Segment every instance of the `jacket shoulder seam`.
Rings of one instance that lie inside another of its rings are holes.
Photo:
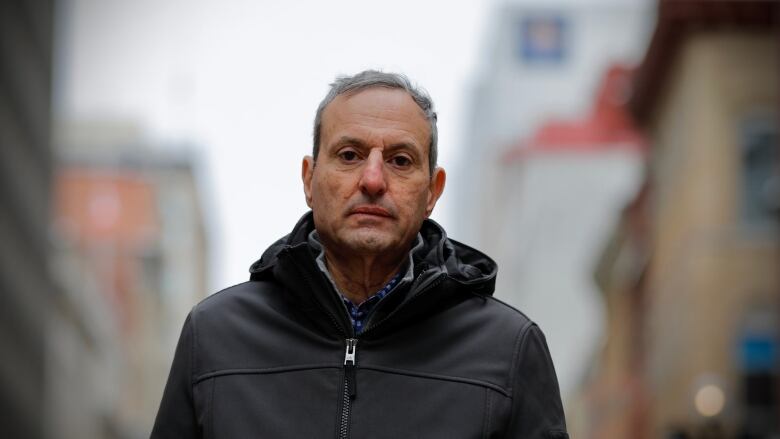
[[[272,374],[320,369],[338,369],[342,368],[342,364],[326,363],[320,363],[316,364],[305,364],[293,366],[268,367],[264,368],[240,368],[220,369],[203,373],[195,377],[195,384],[199,383],[210,378],[229,375],[257,375]]]
[[[509,372],[508,381],[510,384],[510,390],[514,388],[513,376],[518,365],[520,353],[527,338],[527,334],[531,332],[530,329],[536,324],[529,319],[519,330],[514,343],[511,365]]]
[[[451,375],[446,375],[442,374],[416,371],[412,370],[395,368],[369,364],[363,364],[358,367],[361,369],[387,373],[401,375],[430,379],[454,382],[478,386],[495,391],[509,398],[512,398],[511,389],[507,389],[497,384],[484,380]]]
[[[517,372],[518,363],[520,360],[520,354],[527,338],[527,335],[531,332],[531,328],[536,324],[529,320],[527,320],[523,326],[519,330],[515,340],[512,359],[508,377],[509,389],[513,396],[516,385],[514,378]],[[511,413],[507,421],[507,429],[514,425],[517,414],[515,407],[517,400],[516,398],[512,398],[511,403]]]
[[[196,353],[197,345],[197,335],[195,318],[195,313],[191,310],[189,318],[189,323],[191,335],[190,358],[190,363],[191,367],[190,374],[190,384],[192,388],[196,382],[194,378],[197,370],[197,357]]]

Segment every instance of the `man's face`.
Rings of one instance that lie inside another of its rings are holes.
[[[428,160],[430,136],[429,124],[422,111],[409,94],[402,90],[377,87],[339,96],[330,103],[323,112],[319,152],[315,163],[311,156],[303,160],[302,173],[307,204],[313,209],[315,226],[325,247],[334,254],[347,257],[371,255],[393,257],[407,252],[424,219],[429,216],[444,187],[445,173],[440,167],[430,176]]]

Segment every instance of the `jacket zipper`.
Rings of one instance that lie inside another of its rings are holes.
[[[343,388],[341,413],[338,439],[348,439],[352,400],[356,399],[357,393],[357,384],[355,371],[357,362],[357,338],[346,338],[345,342],[346,346],[344,365],[344,383]],[[441,275],[424,288],[419,291],[410,301],[414,301],[420,294],[439,285],[446,276]],[[381,321],[371,327],[366,329],[363,334],[379,325],[394,315],[396,310]],[[422,273],[413,285],[422,277]]]
[[[349,435],[349,425],[352,400],[356,398],[357,394],[357,386],[355,373],[356,363],[356,347],[358,339],[354,337],[352,327],[349,325],[348,333],[353,336],[345,339],[346,347],[344,364],[345,374],[342,398],[342,404],[338,438],[341,439],[348,439]],[[442,282],[446,275],[442,273],[428,285],[416,293],[406,304],[402,304],[400,308],[402,308],[410,302],[412,302],[423,293],[437,286]],[[321,304],[317,302],[322,310],[326,312],[334,326],[341,332],[343,329],[334,315]],[[307,283],[314,289],[314,283],[310,276],[300,267],[294,264],[298,271]],[[393,316],[399,309],[395,309],[392,313],[376,324],[366,328],[363,334],[370,330],[373,332],[374,327],[383,323]],[[422,277],[425,270],[422,271],[412,283],[410,290],[413,290]]]
[[[355,372],[356,362],[356,351],[357,339],[353,338],[346,338],[346,348],[344,364],[345,374],[343,390],[340,425],[338,439],[348,439],[349,435],[349,425],[352,400],[356,397],[357,393]]]
[[[344,380],[342,396],[342,403],[338,439],[348,439],[349,435],[349,425],[351,409],[351,400],[356,397],[355,369],[356,361],[356,349],[357,339],[354,337],[352,328],[350,325],[347,330],[346,349],[344,363]],[[338,331],[344,333],[344,330],[338,322],[336,316],[332,313],[323,305],[319,301],[315,301],[321,310],[324,311]],[[306,282],[313,290],[317,287],[314,282],[305,270],[294,263],[293,265]]]

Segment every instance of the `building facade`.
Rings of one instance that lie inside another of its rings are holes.
[[[576,119],[586,117],[605,70],[613,63],[634,64],[640,59],[651,29],[651,4],[647,1],[600,0],[585,2],[559,0],[554,2],[511,1],[502,3],[492,14],[484,46],[483,59],[470,93],[469,113],[462,138],[460,167],[456,170],[458,178],[451,182],[452,191],[470,203],[459,203],[454,206],[456,220],[450,228],[452,235],[483,249],[493,230],[491,210],[501,201],[495,194],[497,178],[505,152],[517,144],[518,140],[530,137],[536,128],[551,118]]]
[[[7,437],[42,438],[45,434],[45,427],[41,422],[41,413],[46,411],[47,323],[51,318],[66,318],[74,312],[62,295],[62,291],[49,269],[49,219],[53,162],[50,139],[54,1],[5,1],[0,3],[0,124],[0,264],[0,357],[0,422]],[[73,328],[85,339],[90,338],[83,327],[73,324]]]
[[[630,107],[648,137],[650,151],[644,188],[626,210],[596,271],[608,309],[606,345],[593,363],[578,400],[583,412],[578,436],[589,438],[722,437],[757,438],[775,437],[779,430],[778,337],[780,330],[780,237],[778,225],[779,198],[778,89],[780,43],[778,3],[759,1],[726,2],[661,0],[657,26],[649,49],[638,71]]]
[[[190,308],[207,295],[208,251],[205,220],[194,157],[191,153],[169,146],[154,146],[125,135],[133,130],[115,129],[124,125],[88,123],[61,136],[62,160],[57,176],[55,229],[61,246],[61,256],[69,263],[68,278],[72,284],[94,283],[105,309],[115,348],[109,362],[103,364],[103,374],[109,374],[113,386],[106,392],[103,404],[115,419],[123,437],[148,437],[163,390],[182,322]],[[113,143],[105,133],[118,132]]]
[[[499,297],[525,312],[543,328],[547,337],[564,399],[570,397],[582,376],[602,334],[604,313],[597,289],[590,275],[593,260],[601,249],[602,242],[617,219],[621,208],[633,194],[640,181],[644,144],[625,108],[625,89],[631,76],[631,70],[615,65],[603,77],[591,109],[585,118],[573,120],[551,120],[541,125],[530,137],[519,142],[502,157],[502,165],[496,174],[498,183],[495,194],[500,201],[492,209],[493,234],[486,244],[501,269],[496,283]]]
[[[602,311],[596,290],[588,273],[603,230],[613,222],[639,172],[635,141],[578,131],[582,126],[595,121],[596,106],[611,100],[621,101],[624,90],[615,82],[615,96],[600,96],[610,65],[631,65],[640,59],[651,26],[649,3],[604,0],[591,2],[560,1],[543,3],[526,1],[504,2],[497,8],[488,29],[484,60],[471,93],[470,114],[463,137],[461,166],[453,171],[449,192],[465,202],[455,203],[451,235],[488,253],[499,263],[496,296],[529,314],[546,332],[564,396],[568,397],[581,375],[600,332]],[[548,138],[549,131],[559,130],[568,138]]]

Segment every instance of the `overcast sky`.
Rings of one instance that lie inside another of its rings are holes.
[[[311,125],[316,107],[336,75],[372,68],[403,72],[430,92],[439,113],[440,163],[454,174],[469,88],[474,79],[492,2],[483,0],[454,1],[265,1],[147,0],[125,1],[71,0],[61,2],[54,104],[61,119],[116,119],[137,121],[152,140],[193,142],[200,148],[204,173],[204,199],[212,249],[212,290],[246,280],[248,267],[270,243],[288,232],[306,208],[299,177],[301,158],[311,150]],[[446,192],[433,217],[447,227],[447,204],[451,198]]]

